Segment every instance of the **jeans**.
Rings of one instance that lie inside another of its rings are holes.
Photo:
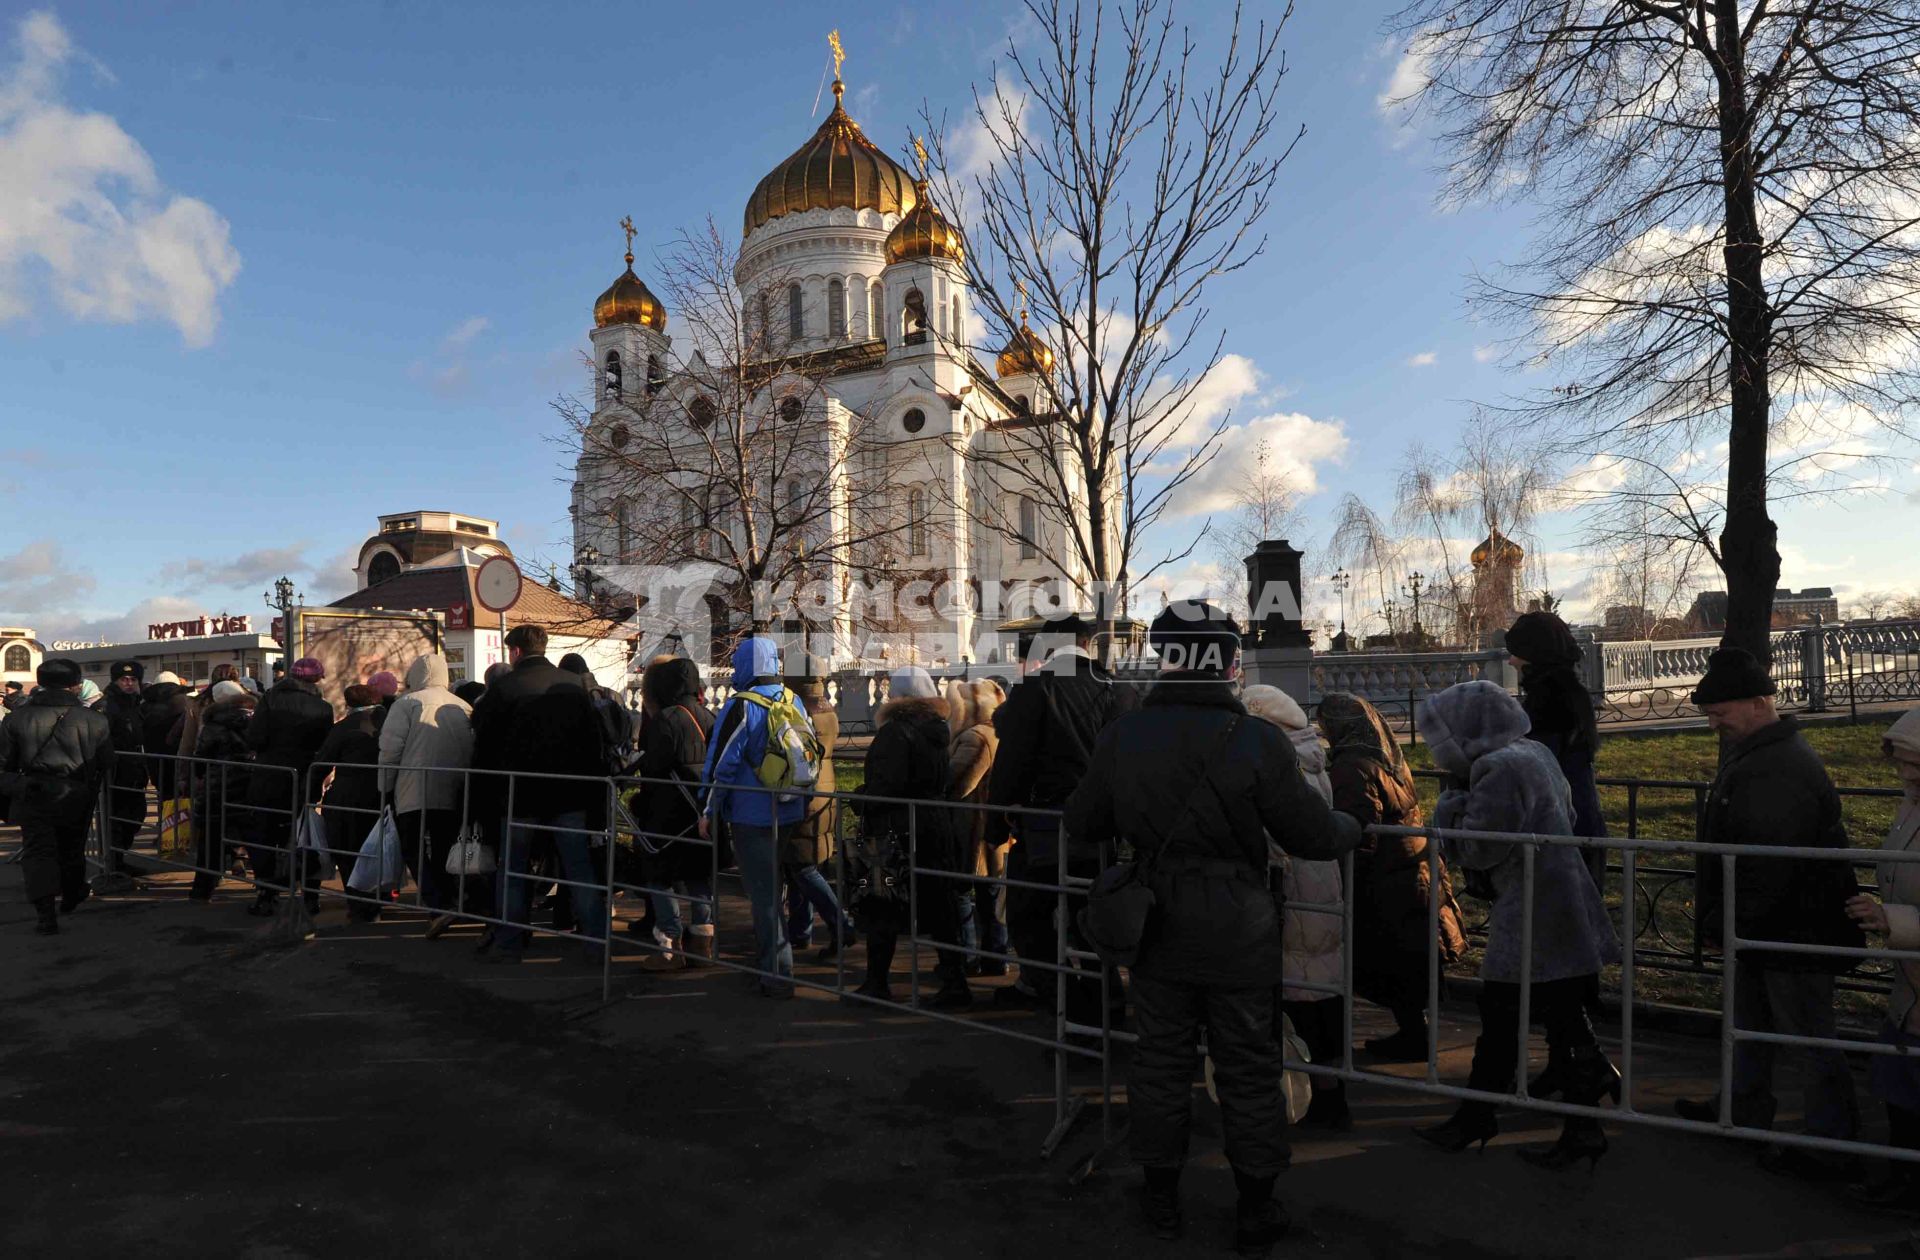
[[[761,973],[759,980],[764,988],[780,988],[778,978],[792,977],[792,951],[785,935],[780,901],[781,881],[777,842],[773,828],[733,823],[730,827],[733,847],[739,874],[749,900],[756,945],[755,965]]]
[[[1772,1089],[1773,1065],[1783,1052],[1801,1059],[1803,1065],[1804,1115],[1808,1134],[1851,1140],[1858,1134],[1859,1123],[1854,1084],[1843,1052],[1832,1049],[1798,1049],[1744,1040],[1735,1043],[1732,1074],[1734,1123],[1771,1128],[1776,1104]],[[1824,972],[1792,971],[1741,960],[1736,969],[1734,1006],[1738,1029],[1830,1038],[1836,1037],[1833,975]]]
[[[830,926],[830,937],[836,925],[841,936],[851,933],[852,924],[842,910],[831,886],[816,864],[796,865],[789,864],[783,870],[788,905],[787,934],[790,945],[803,949],[809,941],[813,916],[816,910],[822,921]]]
[[[607,928],[603,870],[596,858],[590,834],[584,830],[585,815],[577,810],[546,817],[515,818],[499,861],[498,903],[502,908],[502,918],[515,925],[529,922],[535,880],[527,878],[533,870],[537,849],[550,847],[557,856],[578,932],[592,940],[605,941]],[[522,926],[495,927],[495,948],[525,949],[529,932]]]
[[[671,893],[675,892],[689,898],[689,918],[692,925],[708,925],[713,924],[712,887],[709,881],[704,878],[673,882],[670,892],[666,886],[649,887],[649,894],[654,910],[656,931],[677,941],[681,939],[683,928],[677,900]],[[707,897],[707,901],[690,899]]]

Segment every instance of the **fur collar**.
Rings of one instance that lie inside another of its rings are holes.
[[[894,720],[917,722],[932,719],[947,721],[951,707],[943,697],[901,697],[886,701],[875,711],[876,728]]]

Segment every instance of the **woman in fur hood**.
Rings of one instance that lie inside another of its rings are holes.
[[[970,864],[973,875],[995,879],[1004,878],[1010,836],[990,834],[989,823],[995,816],[985,809],[992,766],[999,745],[992,718],[1005,696],[997,680],[991,678],[950,680],[947,687],[948,723],[950,731],[948,799],[980,808],[955,811],[963,870]],[[1004,913],[1005,885],[981,882],[962,890],[959,900],[959,932],[962,945],[1004,955],[1010,951]],[[1002,959],[974,958],[966,963],[969,974],[996,976],[1007,975],[1007,964]]]
[[[1428,740],[1434,764],[1448,776],[1433,817],[1435,828],[1568,836],[1573,828],[1572,791],[1552,751],[1528,738],[1530,720],[1519,702],[1491,681],[1459,683],[1425,702],[1418,711],[1419,732]],[[1606,1093],[1619,1100],[1620,1076],[1599,1047],[1585,1010],[1585,996],[1603,966],[1620,960],[1620,945],[1578,848],[1542,844],[1534,849],[1530,1011],[1545,1027],[1551,1054],[1546,1078],[1567,1103],[1593,1105]],[[1450,837],[1442,842],[1450,860],[1487,873],[1495,891],[1482,970],[1481,1028],[1468,1087],[1498,1093],[1513,1092],[1519,1067],[1520,946],[1523,927],[1524,845]],[[1555,1171],[1584,1158],[1594,1164],[1608,1147],[1601,1125],[1588,1117],[1568,1117],[1559,1140],[1548,1148],[1521,1151],[1529,1161]],[[1453,1152],[1486,1141],[1498,1132],[1494,1103],[1468,1100],[1442,1125],[1416,1130],[1423,1138]]]

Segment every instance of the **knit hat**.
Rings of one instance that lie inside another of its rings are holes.
[[[215,684],[210,691],[211,703],[216,704],[226,703],[250,694],[249,689],[238,682],[227,680]]]
[[[1149,631],[1149,642],[1167,669],[1184,672],[1202,672],[1225,676],[1240,645],[1239,626],[1227,612],[1200,600],[1181,600],[1169,604],[1154,620]]]
[[[318,660],[311,657],[304,657],[295,661],[290,668],[289,673],[296,680],[315,682],[323,679],[326,675],[325,666]]]
[[[180,685],[182,681],[178,675],[172,671],[169,670],[160,672],[156,679],[156,685],[169,684]]]
[[[134,660],[115,661],[110,668],[110,681],[116,681],[123,677],[132,677],[137,681],[144,680],[144,666],[141,662]]]
[[[1707,671],[1690,697],[1695,706],[1704,706],[1728,701],[1775,695],[1776,685],[1753,655],[1741,647],[1724,647],[1714,651],[1709,658]]]
[[[397,695],[400,690],[400,681],[392,672],[383,670],[370,675],[364,684],[384,699]]]
[[[895,669],[890,673],[888,699],[913,698],[931,699],[937,697],[938,690],[930,674],[922,667],[909,665]]]
[[[1582,657],[1582,650],[1568,625],[1557,615],[1547,612],[1529,612],[1519,616],[1507,632],[1506,645],[1508,652],[1532,665],[1559,666],[1576,664]]]

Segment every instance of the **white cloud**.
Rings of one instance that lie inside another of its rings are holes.
[[[1428,351],[1415,354],[1405,361],[1405,365],[1411,368],[1422,368],[1434,366],[1438,360],[1436,352]]]
[[[190,347],[210,344],[219,321],[218,299],[239,273],[241,258],[230,242],[229,224],[208,203],[169,192],[145,149],[108,114],[75,112],[60,97],[65,68],[74,59],[101,68],[76,47],[53,14],[34,11],[17,25],[14,62],[0,72],[0,321],[28,316],[45,296],[76,319],[113,323],[159,318],[171,323]]]
[[[476,315],[467,318],[446,333],[441,339],[434,357],[418,359],[409,364],[408,373],[413,379],[427,383],[434,392],[444,397],[457,397],[465,392],[471,377],[469,354],[475,340],[490,328],[490,318]]]
[[[1496,345],[1488,344],[1474,346],[1472,353],[1473,358],[1476,363],[1485,364],[1494,361],[1500,357],[1500,348]]]
[[[983,94],[982,99],[987,115],[985,122],[976,114],[970,113],[944,142],[946,165],[963,192],[976,192],[976,184],[1000,158],[1002,145],[1010,146],[1015,142],[1028,102],[1026,94],[1018,86],[997,84],[997,95]]]
[[[442,350],[455,351],[465,348],[476,337],[490,327],[490,320],[483,316],[473,316],[464,321],[445,336],[442,341]]]
[[[1400,148],[1411,142],[1417,134],[1415,98],[1430,84],[1435,42],[1432,33],[1423,31],[1415,34],[1398,56],[1389,81],[1375,99],[1376,111],[1391,129],[1393,147]]]
[[[1316,466],[1343,458],[1350,444],[1341,421],[1321,421],[1298,412],[1268,414],[1225,429],[1211,461],[1177,491],[1167,511],[1170,517],[1229,512],[1237,506],[1240,487],[1263,442],[1272,473],[1300,496],[1314,494],[1320,487]]]
[[[60,544],[50,537],[28,541],[12,554],[0,555],[0,623],[31,625],[33,617],[45,611],[66,605],[67,601],[90,593],[96,584],[90,574],[75,571],[65,558]]]

